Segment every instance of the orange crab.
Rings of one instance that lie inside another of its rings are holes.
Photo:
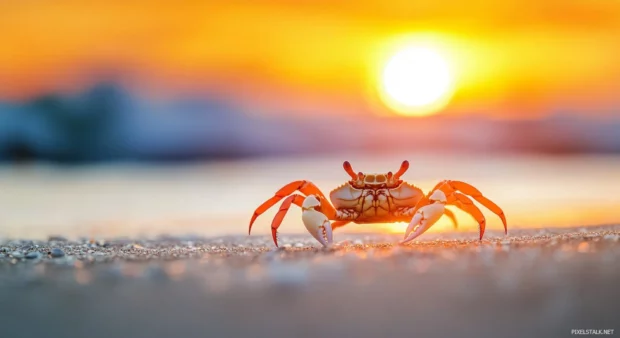
[[[291,182],[283,187],[255,210],[249,225],[249,234],[256,218],[285,197],[271,224],[273,242],[278,246],[277,231],[284,217],[292,204],[302,207],[302,220],[310,234],[324,246],[329,246],[333,241],[333,230],[351,222],[359,224],[374,223],[409,222],[404,238],[401,243],[409,242],[424,233],[443,215],[450,217],[456,226],[456,221],[453,214],[445,205],[453,205],[473,216],[478,221],[480,240],[483,238],[486,222],[484,215],[468,195],[489,209],[501,218],[506,234],[507,225],[504,213],[495,203],[483,196],[481,192],[471,185],[460,181],[445,180],[440,182],[426,195],[417,187],[400,179],[409,167],[409,162],[404,160],[397,173],[375,174],[354,173],[350,163],[346,160],[342,166],[352,179],[330,192],[330,200],[311,182],[304,180]],[[297,190],[303,194],[294,194]]]

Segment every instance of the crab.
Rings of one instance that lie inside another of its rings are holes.
[[[410,242],[424,233],[444,215],[450,218],[456,227],[457,221],[451,210],[447,209],[445,205],[453,205],[474,217],[479,225],[479,239],[482,240],[486,226],[486,220],[480,209],[473,203],[472,198],[500,217],[507,235],[507,224],[505,215],[501,208],[482,194],[477,188],[465,182],[453,180],[442,180],[426,196],[421,189],[400,178],[409,169],[409,162],[404,160],[396,173],[365,174],[361,172],[356,173],[348,161],[343,162],[343,168],[351,179],[330,192],[328,200],[318,187],[310,181],[304,180],[295,181],[285,185],[256,209],[249,224],[249,235],[256,218],[284,198],[271,224],[272,238],[277,248],[278,244],[278,229],[290,207],[294,204],[302,208],[302,220],[309,233],[326,248],[333,243],[333,231],[351,222],[359,224],[405,222],[409,222],[401,244]]]

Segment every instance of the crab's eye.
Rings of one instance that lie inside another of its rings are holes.
[[[387,173],[387,178],[389,178],[387,179],[392,178],[393,174],[391,171]]]

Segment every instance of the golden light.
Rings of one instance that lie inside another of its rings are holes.
[[[387,106],[399,114],[420,116],[433,114],[445,106],[448,102],[453,92],[453,74],[446,59],[435,49],[424,46],[410,46],[396,52],[386,63],[382,71],[380,81],[380,90],[381,98]]]

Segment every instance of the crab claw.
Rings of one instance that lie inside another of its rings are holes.
[[[417,227],[421,220],[422,220],[423,216],[421,213],[417,212],[414,216],[407,228],[403,238],[403,243],[406,241],[410,233]]]
[[[325,221],[324,225],[318,227],[316,235],[314,233],[313,236],[325,247],[326,247],[330,246],[333,242],[333,234],[331,225],[329,221]]]
[[[416,238],[422,234],[426,231],[441,218],[445,210],[444,204],[440,203],[434,203],[423,207],[418,210],[411,221],[405,233],[404,240],[399,243],[403,244],[409,242]]]
[[[313,195],[309,195],[304,201],[302,207],[303,212],[302,215],[302,220],[306,228],[311,235],[325,247],[330,246],[333,242],[333,232],[331,224],[326,215],[317,210],[320,206],[320,202],[318,198]]]

